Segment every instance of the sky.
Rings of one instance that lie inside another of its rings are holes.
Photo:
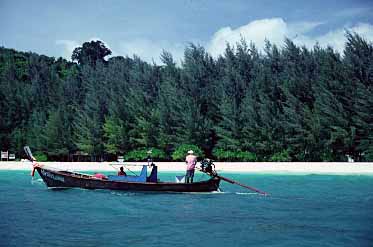
[[[276,0],[162,0],[151,1],[139,0],[134,1],[120,0],[66,0],[62,1],[44,0],[0,0],[0,46],[57,57],[61,56],[70,60],[72,51],[87,41],[100,40],[113,52],[112,56],[131,56],[136,55],[149,62],[160,63],[160,55],[163,50],[171,52],[177,62],[181,62],[185,47],[192,43],[204,46],[211,55],[216,57],[222,54],[227,43],[234,44],[242,38],[253,43],[261,50],[266,39],[281,47],[285,38],[289,38],[297,44],[312,48],[317,42],[322,46],[331,46],[339,52],[343,52],[346,30],[358,33],[370,42],[373,42],[373,0],[288,0],[284,1]]]

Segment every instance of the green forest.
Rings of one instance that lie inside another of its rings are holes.
[[[251,43],[244,40],[234,45],[227,44],[223,54],[215,59],[200,45],[190,44],[185,48],[182,63],[176,63],[171,53],[164,51],[160,55],[162,64],[148,63],[137,57],[110,56],[112,52],[100,41],[90,41],[75,49],[72,54],[72,61],[0,47],[0,149],[15,153],[18,158],[23,156],[23,145],[29,145],[39,159],[48,160],[71,161],[80,156],[92,161],[115,160],[120,154],[127,160],[145,160],[147,155],[146,151],[151,149],[155,160],[181,160],[188,149],[194,149],[200,157],[208,157],[220,161],[347,161],[347,155],[358,161],[373,161],[373,44],[357,34],[346,32],[346,42],[342,55],[330,47],[315,46],[311,49],[295,44],[287,38],[280,47],[267,41],[264,50],[260,50]]]

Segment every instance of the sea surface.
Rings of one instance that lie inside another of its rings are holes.
[[[373,246],[373,176],[280,175],[236,174],[221,174],[267,192],[271,196],[261,196],[238,186],[222,182],[222,192],[201,194],[193,193],[135,193],[77,189],[59,190],[47,189],[39,177],[32,179],[29,175],[30,171],[0,171],[0,246],[184,246],[256,246]],[[161,180],[174,180],[175,173],[160,173]],[[197,174],[196,179],[204,179]]]

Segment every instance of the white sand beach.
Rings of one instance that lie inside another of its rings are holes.
[[[365,163],[357,162],[353,163],[341,162],[215,162],[217,172],[234,173],[246,173],[269,174],[292,174],[296,175],[311,174],[324,174],[347,175],[373,175],[373,163]],[[63,170],[78,171],[89,171],[93,172],[98,171],[114,171],[119,168],[120,164],[111,162],[42,162],[43,165]],[[186,167],[184,162],[157,162],[159,172],[176,172],[185,171]],[[0,170],[31,170],[32,166],[31,162],[27,162],[2,161],[0,164]],[[141,162],[125,162],[128,168],[135,171],[141,169],[141,166],[130,166],[133,165],[141,165],[147,163]]]

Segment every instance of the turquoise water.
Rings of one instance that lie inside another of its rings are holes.
[[[165,194],[131,193],[75,189],[54,191],[46,189],[45,185],[38,179],[32,180],[28,171],[0,171],[0,246],[180,246],[367,246],[373,246],[373,177],[365,176],[329,176],[321,175],[293,176],[281,175],[225,174],[229,177],[271,193],[266,197],[254,194],[240,187],[226,183],[222,184],[223,193],[189,194]],[[161,174],[161,178],[172,180],[175,174]]]

